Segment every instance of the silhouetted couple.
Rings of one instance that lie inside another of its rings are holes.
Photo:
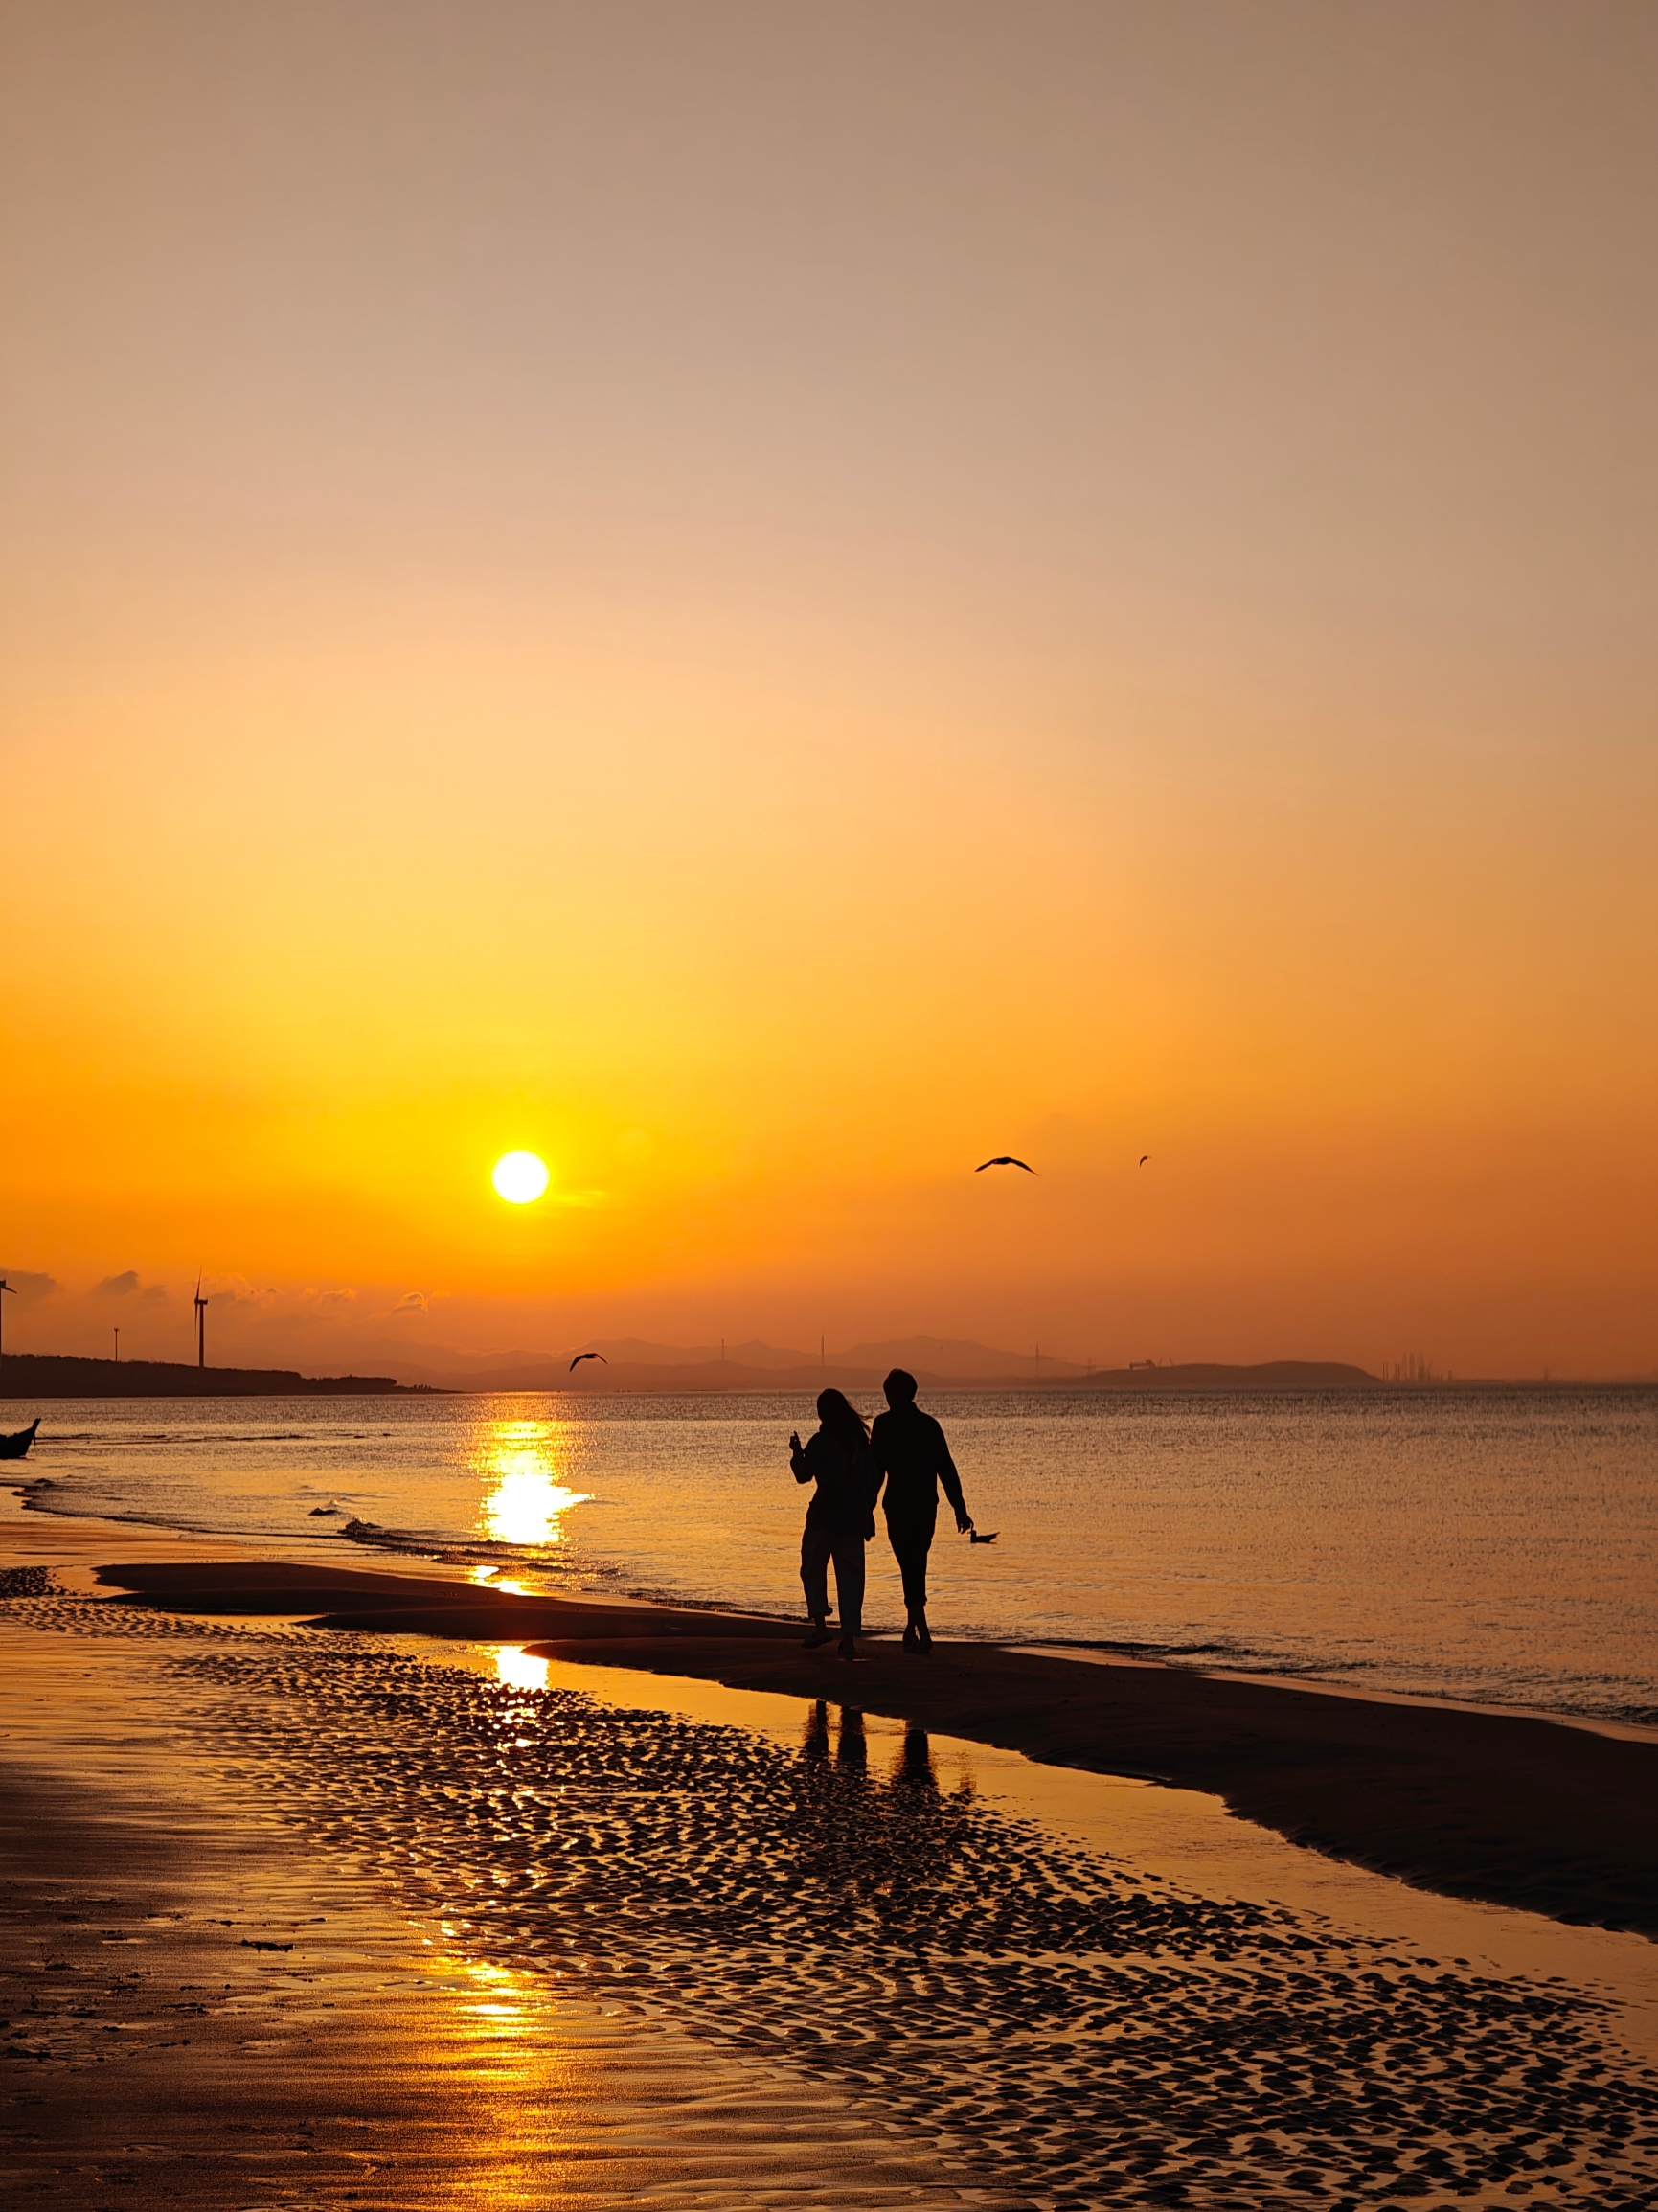
[[[883,1385],[889,1407],[871,1427],[840,1391],[827,1388],[816,1400],[820,1426],[803,1448],[798,1433],[790,1435],[791,1465],[797,1484],[815,1483],[802,1541],[801,1575],[813,1631],[803,1641],[808,1650],[829,1642],[828,1567],[834,1562],[841,1656],[854,1658],[865,1587],[865,1546],[874,1534],[874,1507],[881,1494],[889,1539],[900,1570],[907,1619],[902,1648],[918,1654],[930,1651],[932,1641],[926,1620],[926,1569],[935,1528],[941,1481],[961,1533],[972,1530],[958,1474],[939,1423],[916,1406],[917,1381],[907,1371],[894,1369]]]

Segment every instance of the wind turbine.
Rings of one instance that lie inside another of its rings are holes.
[[[198,1279],[193,1299],[196,1318],[198,1359],[198,1369],[205,1369],[205,1312],[209,1300],[201,1295],[201,1274],[198,1269]]]
[[[7,1281],[0,1279],[0,1292],[12,1295],[18,1294]],[[3,1314],[3,1304],[0,1304],[0,1314]],[[0,1351],[3,1351],[3,1345],[0,1345]]]

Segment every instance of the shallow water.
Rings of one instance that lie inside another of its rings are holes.
[[[1217,1796],[1144,1780],[1054,1766],[1012,1751],[915,1728],[905,1721],[865,1713],[860,1722],[871,1765],[898,1775],[921,1736],[936,1782],[946,1794],[965,1790],[978,1803],[1151,1872],[1151,1877],[1215,1901],[1264,1900],[1308,1918],[1486,1973],[1563,1980],[1612,2002],[1623,2041],[1658,2062],[1658,1945],[1640,1935],[1563,1924],[1533,1913],[1436,1895],[1382,1875],[1302,1849],[1278,1833],[1235,1815]],[[442,1665],[462,1663],[511,1688],[576,1691],[607,1705],[656,1710],[756,1733],[792,1750],[802,1739],[802,1699],[670,1676],[541,1658],[514,1645],[458,1647],[425,1638],[394,1639]]]
[[[487,1654],[483,1674],[393,1639],[217,1625],[52,1597],[11,1604],[0,1641],[51,1644],[78,1668],[123,1651],[142,1659],[185,1787],[195,1769],[290,1836],[299,1854],[395,1897],[477,1981],[615,2004],[705,2042],[719,2064],[756,2058],[885,2121],[899,2146],[929,2147],[928,2195],[981,2177],[1003,2201],[1051,2212],[1181,2204],[1215,2212],[1511,2204],[1644,2208],[1658,2186],[1658,2074],[1626,2043],[1624,2009],[1599,1975],[1552,1978],[1474,1950],[1451,1956],[1402,1923],[1392,1929],[1166,1865],[1122,1808],[1090,1841],[1002,1796],[915,1729],[874,1730],[856,1710],[796,1705],[792,1730],[664,1709],[693,1686],[656,1683],[648,1705],[525,1674],[522,1654]]]
[[[977,1522],[999,1541],[973,1548],[946,1529],[934,1550],[934,1622],[947,1633],[1028,1642],[1093,1641],[1189,1663],[1267,1674],[1306,1673],[1359,1687],[1658,1722],[1658,1391],[1473,1391],[1442,1389],[1303,1396],[936,1396]],[[523,1586],[615,1592],[795,1614],[801,1498],[787,1473],[786,1435],[812,1418],[804,1398],[536,1398],[52,1402],[20,1481],[33,1507],[259,1539],[261,1546],[361,1563],[378,1554],[435,1559]],[[877,1628],[901,1621],[896,1569],[880,1538],[873,1548],[868,1619]]]

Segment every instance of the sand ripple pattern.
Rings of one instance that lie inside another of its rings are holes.
[[[730,1727],[607,1706],[569,1691],[524,1692],[411,1657],[384,1640],[206,1626],[47,1600],[40,1613],[173,1640],[172,1670],[237,1772],[315,1839],[397,1890],[481,1957],[564,1976],[566,1988],[656,2010],[693,2034],[783,2062],[883,2110],[910,2140],[931,2138],[954,2176],[967,2167],[1048,2212],[1108,2206],[1438,2212],[1465,2204],[1646,2209],[1658,2202],[1658,2078],[1618,2044],[1601,2005],[1566,1986],[1492,1978],[1266,1904],[1206,1901],[937,1786],[924,1736],[911,1731],[896,1767],[881,1771],[855,1713],[809,1707],[798,1751]]]

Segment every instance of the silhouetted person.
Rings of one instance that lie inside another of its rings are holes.
[[[904,1733],[900,1754],[892,1775],[893,1786],[921,1792],[936,1801],[940,1793],[927,1732],[909,1726]]]
[[[874,1534],[874,1501],[877,1483],[871,1455],[867,1424],[840,1391],[830,1388],[820,1393],[816,1404],[821,1425],[803,1448],[798,1433],[789,1435],[791,1465],[797,1484],[816,1484],[802,1538],[801,1576],[813,1629],[802,1648],[816,1648],[829,1640],[827,1569],[832,1558],[841,1628],[840,1655],[855,1658],[854,1635],[860,1631],[865,1577],[865,1544]]]
[[[973,1525],[965,1507],[960,1479],[939,1423],[916,1405],[917,1381],[907,1371],[894,1369],[883,1384],[890,1410],[876,1417],[871,1440],[877,1483],[885,1482],[884,1509],[891,1544],[900,1569],[907,1618],[902,1648],[915,1653],[930,1651],[932,1641],[926,1620],[926,1568],[935,1528],[940,1482],[954,1512],[958,1532],[969,1533]]]
[[[857,1779],[867,1777],[869,1765],[869,1747],[864,1714],[855,1707],[843,1706],[841,1710],[840,1726],[835,1758],[836,1768],[842,1776]]]

